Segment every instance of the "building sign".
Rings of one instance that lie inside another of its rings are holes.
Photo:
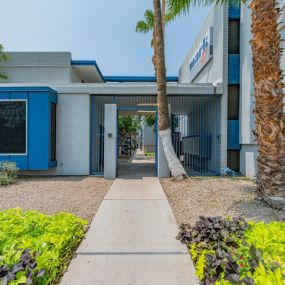
[[[213,28],[211,27],[206,34],[203,39],[199,44],[194,54],[191,58],[189,63],[190,73],[190,82],[194,79],[205,66],[213,56],[213,40],[212,42],[213,34]]]

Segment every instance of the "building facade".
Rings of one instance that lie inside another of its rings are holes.
[[[0,65],[1,71],[8,75],[8,79],[0,81],[0,161],[15,161],[23,173],[46,175],[103,175],[109,178],[116,177],[117,149],[117,130],[116,125],[118,112],[127,112],[131,113],[157,111],[155,77],[104,76],[95,61],[74,61],[69,52],[10,52],[10,60]],[[257,150],[252,131],[254,127],[254,117],[253,113],[254,103],[250,40],[250,10],[243,4],[240,8],[221,6],[213,7],[194,43],[181,66],[178,77],[169,77],[167,86],[171,119],[172,139],[175,150],[189,175],[219,175],[224,167],[228,167],[250,178],[256,174],[256,162]],[[160,177],[167,177],[169,172],[159,138],[156,139],[154,148],[157,152],[156,159],[156,174]],[[285,62],[282,57],[282,66]]]

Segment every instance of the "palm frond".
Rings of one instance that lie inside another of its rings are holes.
[[[199,6],[220,5],[228,5],[237,6],[246,1],[247,0],[168,0],[168,13],[170,13],[173,15],[177,16],[183,14],[188,14],[190,10],[191,6]]]
[[[146,22],[142,20],[142,21],[137,22],[136,28],[136,32],[142,33],[146,33],[145,34],[149,32],[154,28],[152,27],[150,27]]]

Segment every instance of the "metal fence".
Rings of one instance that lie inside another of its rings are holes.
[[[186,171],[190,176],[212,175],[216,175],[220,173],[220,141],[221,137],[220,128],[220,96],[200,96],[194,95],[192,96],[170,96],[169,101],[171,105],[172,139],[174,148],[178,157],[183,164]]]
[[[184,166],[187,173],[191,176],[216,175],[220,173],[220,142],[221,138],[220,123],[220,97],[212,95],[205,96],[205,95],[172,95],[168,97],[171,110],[172,142],[177,155]],[[156,96],[141,96],[118,95],[114,96],[92,96],[91,101],[91,174],[96,175],[103,175],[104,171],[104,109],[105,104],[117,104],[117,107],[123,109],[126,114],[131,114],[136,110],[140,109],[146,110],[156,108]]]

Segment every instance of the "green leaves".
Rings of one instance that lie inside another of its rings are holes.
[[[227,284],[243,284],[247,285],[258,284],[269,284],[273,285],[278,284],[285,284],[285,223],[281,223],[273,222],[268,224],[262,223],[247,223],[241,218],[229,218],[223,219],[219,217],[208,218],[200,217],[195,226],[187,225],[182,225],[178,238],[188,246],[190,253],[195,264],[198,276],[203,284],[214,284],[218,285]]]
[[[174,18],[175,17],[181,15],[185,15],[189,14],[191,7],[196,6],[222,5],[224,4],[228,5],[237,6],[242,3],[246,1],[247,0],[169,0],[167,1],[168,9],[168,13],[172,14]]]
[[[0,43],[0,63],[8,60],[8,58],[7,53],[6,55],[3,51],[3,47]],[[0,79],[6,79],[8,78],[7,75],[4,74],[0,72]]]
[[[136,32],[145,33],[147,33],[153,30],[154,26],[154,15],[152,10],[146,10],[144,14],[144,20],[138,22],[136,26]]]
[[[140,116],[119,116],[118,121],[118,126],[120,135],[124,136],[129,135],[137,135],[138,131],[141,129],[142,125],[142,117]]]
[[[84,229],[85,221],[71,214],[65,213],[61,213],[51,216],[47,216],[36,211],[28,211],[24,212],[19,209],[12,209],[0,213],[0,281],[5,277],[10,276],[11,280],[9,284],[36,284],[41,285],[52,284],[56,284],[62,274],[66,268],[74,252],[85,233]],[[25,279],[27,281],[21,282]]]

